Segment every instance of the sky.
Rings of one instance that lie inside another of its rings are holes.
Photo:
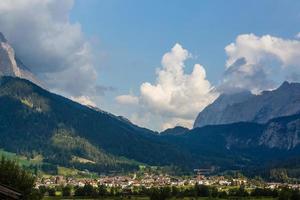
[[[191,128],[198,113],[223,93],[228,93],[244,90],[250,90],[255,93],[276,88],[285,80],[292,81],[300,81],[300,1],[256,0],[248,1],[230,0],[190,0],[186,1],[178,0],[153,1],[141,0],[2,0],[0,4],[0,25],[1,29],[13,46],[17,54],[22,60],[45,84],[47,88],[81,103],[96,106],[117,115],[121,115],[142,126],[158,131],[178,125],[182,125]]]

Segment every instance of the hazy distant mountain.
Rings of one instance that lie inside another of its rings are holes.
[[[249,92],[243,92],[235,94],[226,94],[222,95],[218,98],[212,104],[208,106],[201,112],[199,114],[194,123],[194,127],[201,127],[207,125],[226,124],[238,122],[253,122],[264,123],[273,118],[274,118],[296,114],[300,112],[300,83],[292,83],[284,82],[280,87],[275,90],[271,91],[265,91],[258,95],[254,95]]]
[[[177,127],[167,129],[159,133],[162,135],[181,135],[186,133],[190,130],[188,128],[180,126],[175,126]]]
[[[41,85],[40,81],[35,77],[32,73],[21,61],[21,60],[16,57],[15,52],[13,48],[6,39],[4,35],[0,32],[0,76],[10,76],[23,78],[35,83],[39,85]]]

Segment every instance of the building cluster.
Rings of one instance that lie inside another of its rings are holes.
[[[271,183],[267,183],[267,187],[271,189],[275,189],[283,187],[287,187],[291,189],[300,189],[300,184],[291,184],[283,183],[269,182]]]
[[[46,178],[38,178],[36,183],[36,187],[43,186],[50,187],[70,185],[75,187],[76,186],[82,187],[87,184],[97,187],[100,185],[104,185],[108,187],[118,187],[123,189],[127,189],[137,187],[144,187],[149,188],[153,187],[174,186],[178,187],[185,186],[192,186],[196,184],[203,185],[226,186],[234,186],[247,185],[252,188],[258,187],[252,183],[245,178],[226,178],[223,176],[211,176],[197,175],[193,177],[186,178],[180,177],[172,177],[168,175],[159,175],[149,174],[145,173],[142,177],[132,176],[103,176],[96,179],[88,178],[73,178],[61,176],[53,176]],[[267,188],[275,189],[284,186],[295,189],[300,189],[300,184],[273,183],[265,183]]]
[[[198,175],[194,177],[185,178],[181,177],[172,177],[168,175],[164,174],[159,175],[149,174],[145,173],[142,177],[130,176],[103,176],[96,179],[86,178],[73,178],[61,176],[53,176],[46,178],[38,178],[36,185],[37,187],[42,186],[50,187],[54,186],[65,185],[77,186],[82,187],[87,184],[97,187],[99,185],[104,185],[108,187],[133,188],[131,187],[144,187],[148,188],[152,187],[173,186],[178,186],[176,187],[194,185],[197,183],[203,185],[218,185],[222,186],[239,185],[246,184],[248,180],[244,179],[227,179],[223,176],[219,176],[207,177],[203,175]]]

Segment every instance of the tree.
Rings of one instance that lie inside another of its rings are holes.
[[[277,197],[278,193],[277,195],[277,190],[273,190],[269,188],[256,188],[251,192],[251,196],[260,197]]]
[[[272,169],[270,172],[270,179],[276,181],[284,182],[288,182],[289,177],[288,177],[286,169]]]
[[[47,188],[43,185],[38,187],[40,188],[39,189],[40,193],[44,195],[47,191]]]
[[[55,196],[56,195],[56,191],[55,188],[51,188],[53,187],[49,188],[48,189],[48,195],[51,196]]]
[[[31,199],[42,199],[42,195],[38,192],[40,191],[34,189],[35,183],[35,177],[30,173],[19,166],[16,161],[7,159],[3,157],[2,157],[0,161],[0,183],[8,186],[14,188],[22,193],[23,197],[24,200]]]
[[[195,184],[195,187],[196,195],[202,197],[208,197],[210,195],[210,191],[208,186],[204,185]]]
[[[89,197],[93,197],[97,196],[97,192],[95,188],[91,185],[89,184],[85,184],[84,187],[76,187],[75,190],[75,196],[82,196]]]
[[[85,194],[83,188],[83,187],[76,186],[74,189],[75,189],[74,196],[85,196]]]
[[[291,196],[291,200],[300,200],[300,191],[296,189],[294,191],[293,189]]]
[[[246,191],[244,186],[243,185],[238,188],[233,188],[229,190],[229,196],[245,197],[249,196],[249,193]]]
[[[279,193],[278,200],[290,200],[292,196],[292,192],[288,187],[285,187],[281,188],[281,189]]]
[[[172,196],[176,197],[177,195],[178,197],[179,192],[180,192],[178,188],[176,186],[172,186]]]
[[[239,188],[236,192],[236,196],[243,197],[249,196],[249,194],[246,190],[244,186],[243,185],[239,187]]]
[[[105,196],[107,194],[107,190],[106,186],[102,184],[103,185],[99,185],[98,188],[98,192],[99,196]]]
[[[150,188],[149,193],[150,200],[164,200],[170,197],[171,195],[171,188],[169,187],[164,187],[160,188],[154,187],[152,188]]]
[[[66,186],[62,188],[62,196],[67,197],[67,196],[71,196],[71,186],[67,185]]]

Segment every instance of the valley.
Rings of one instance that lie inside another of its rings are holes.
[[[0,0],[0,200],[49,200],[88,199],[119,200],[123,199],[154,200],[300,200],[300,33],[298,29],[300,4],[296,1],[257,1],[246,2],[232,1],[166,1],[108,0]]]

